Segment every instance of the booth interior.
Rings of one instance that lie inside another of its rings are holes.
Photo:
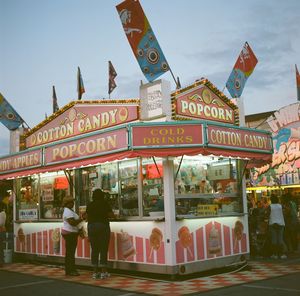
[[[101,188],[107,193],[107,197],[115,213],[119,218],[130,219],[146,219],[150,217],[164,216],[164,192],[163,179],[164,175],[163,164],[163,159],[158,157],[146,158],[136,158],[110,162],[78,169],[39,174],[16,179],[16,220],[22,221],[35,220],[61,220],[63,209],[61,205],[64,196],[73,194],[76,200],[76,210],[83,212],[91,197],[94,189]],[[193,217],[233,215],[243,212],[243,205],[241,175],[246,161],[230,158],[197,155],[197,156],[173,157],[175,202],[177,217]]]

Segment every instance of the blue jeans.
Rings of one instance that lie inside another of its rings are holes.
[[[271,237],[272,246],[273,250],[272,254],[275,255],[282,255],[284,245],[283,236],[284,230],[284,226],[280,225],[275,223],[270,225]]]
[[[91,246],[91,262],[95,269],[99,268],[98,267],[99,261],[99,254],[100,256],[100,267],[106,267],[107,265],[107,256],[110,237],[110,228],[109,224],[107,224],[98,222],[96,223],[89,223],[88,226],[88,235]]]

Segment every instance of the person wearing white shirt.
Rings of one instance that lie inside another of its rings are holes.
[[[285,224],[282,207],[277,196],[275,195],[271,195],[271,203],[268,209],[269,215],[269,225],[271,234],[272,248],[272,254],[271,258],[276,259],[280,258],[282,259],[286,259],[287,257],[283,252],[284,245],[283,236]]]
[[[70,196],[66,196],[63,200],[63,205],[64,209],[63,216],[63,220],[62,235],[65,240],[65,250],[66,248],[65,257],[65,274],[69,276],[78,276],[79,274],[75,267],[75,254],[77,246],[78,236],[78,232],[79,230],[77,226],[83,221],[78,215],[78,214],[73,211],[74,203],[74,199]]]

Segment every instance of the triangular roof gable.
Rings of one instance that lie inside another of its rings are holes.
[[[197,119],[204,120],[208,120],[237,125],[239,124],[239,115],[237,106],[234,104],[208,80],[204,78],[200,80],[197,80],[192,84],[176,91],[171,94],[172,106],[172,118],[175,120]]]
[[[26,148],[29,148],[46,144],[68,138],[98,130],[134,121],[139,119],[139,99],[129,99],[125,100],[104,100],[82,101],[73,101],[66,105],[43,121],[28,132],[24,136]]]

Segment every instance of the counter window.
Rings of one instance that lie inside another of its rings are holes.
[[[163,186],[163,169],[162,160],[158,158],[151,158],[147,159],[143,159],[142,164],[142,184],[143,206],[143,216],[159,216],[163,215],[164,209]]]
[[[40,174],[40,211],[41,209],[40,218],[43,219],[61,219],[63,211],[62,204],[63,197],[71,193],[70,187],[68,178],[72,178],[71,173],[68,175],[66,175],[62,172],[54,172],[56,173]]]
[[[102,164],[95,167],[79,169],[76,173],[76,191],[80,201],[79,210],[84,212],[85,206],[92,200],[92,193],[96,188],[100,188],[107,193],[107,198],[115,214],[122,216],[139,216],[138,195],[138,173],[137,159],[125,161]]]
[[[239,175],[237,161],[235,160],[223,158],[198,156],[192,157],[185,156],[176,158],[174,163],[175,171],[175,187],[176,209],[177,215],[205,216],[226,215],[241,213],[243,208],[242,203],[241,181],[238,177]]]
[[[38,176],[36,177],[32,176],[32,177],[17,179],[16,184],[16,212],[17,220],[25,221],[28,220],[37,220],[38,218],[39,195],[38,194],[38,182],[39,184]]]
[[[139,216],[138,193],[138,169],[137,160],[136,159],[132,160],[119,162],[119,168],[120,190],[120,216]]]

